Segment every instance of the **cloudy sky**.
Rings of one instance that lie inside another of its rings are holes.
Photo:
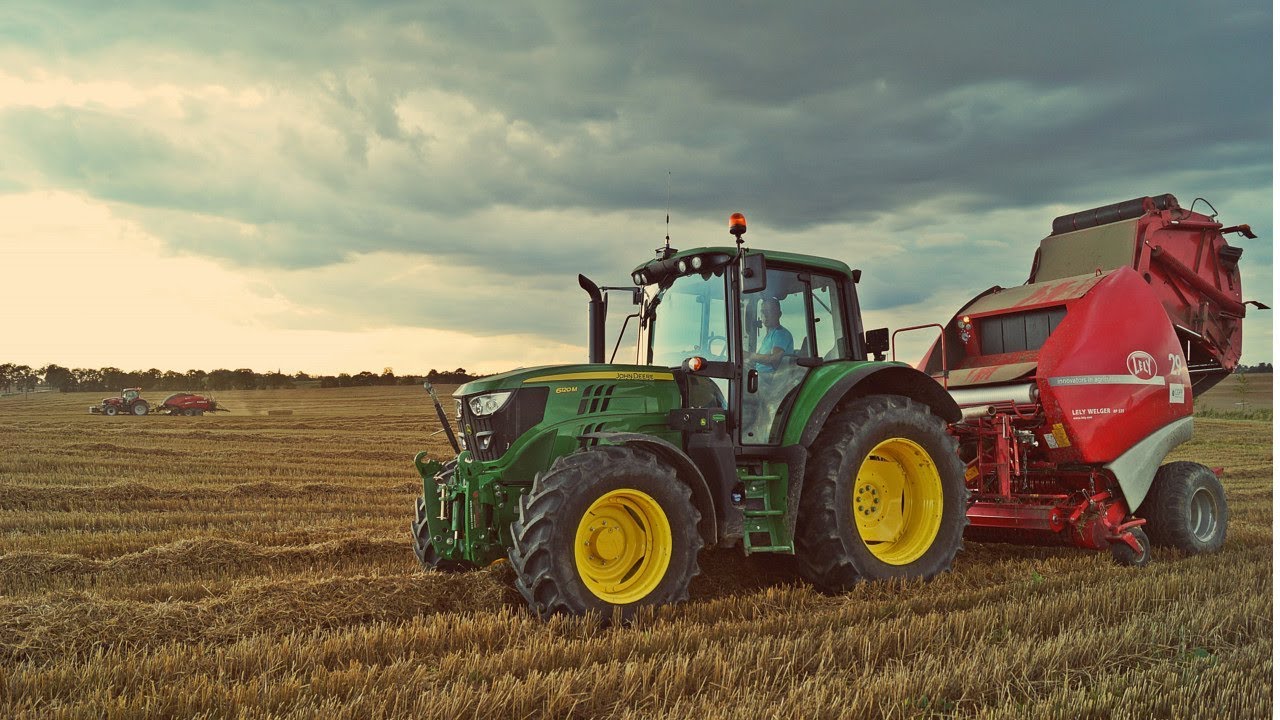
[[[1260,239],[1242,240],[1245,295],[1272,297],[1272,16],[1269,2],[1023,3],[747,3],[733,11],[662,2],[484,2],[328,3],[298,2],[129,3],[0,3],[0,306],[5,307],[0,362],[173,369],[231,367],[317,372],[464,367],[481,371],[585,359],[585,299],[575,273],[617,285],[661,243],[670,184],[671,234],[675,247],[726,243],[725,218],[736,210],[748,214],[752,245],[839,257],[864,271],[861,291],[868,327],[940,322],[982,288],[1025,281],[1032,254],[1055,215],[1152,193],[1209,199],[1227,224],[1251,223]],[[1246,324],[1245,362],[1272,361],[1271,315],[1257,312]]]

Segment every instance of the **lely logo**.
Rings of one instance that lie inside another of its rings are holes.
[[[1152,378],[1156,375],[1156,361],[1150,354],[1144,351],[1135,351],[1130,353],[1127,359],[1127,367],[1130,374],[1141,380],[1148,380]]]

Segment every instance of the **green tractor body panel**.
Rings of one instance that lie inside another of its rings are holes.
[[[456,469],[443,485],[436,482],[443,466],[421,455],[414,461],[423,481],[425,515],[434,547],[442,558],[484,565],[505,556],[511,541],[506,529],[515,518],[518,496],[532,485],[537,474],[549,468],[555,459],[598,441],[588,435],[603,433],[632,433],[660,439],[681,447],[681,432],[668,428],[668,414],[681,406],[681,395],[671,371],[649,366],[582,364],[521,369],[467,383],[456,390],[461,438],[465,446],[457,458]],[[477,416],[466,405],[470,399],[490,393],[513,393],[502,407],[488,416]]]

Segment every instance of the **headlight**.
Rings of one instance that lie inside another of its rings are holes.
[[[684,259],[678,260],[677,267],[678,271],[682,274],[686,273],[688,270],[688,262]]]
[[[694,270],[698,270],[702,267],[703,261],[701,256],[694,256],[691,260],[691,264]]]
[[[476,396],[468,400],[469,407],[473,415],[477,417],[482,417],[490,415],[496,412],[504,406],[514,391],[504,391]]]

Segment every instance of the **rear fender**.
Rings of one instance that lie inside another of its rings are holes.
[[[841,362],[823,365],[813,371],[801,387],[783,435],[782,446],[797,444],[807,448],[816,440],[831,413],[841,404],[869,395],[880,394],[901,395],[923,403],[947,423],[958,422],[961,418],[960,408],[947,392],[935,379],[920,371],[901,363],[865,362]]]
[[[639,448],[651,453],[675,469],[678,478],[691,489],[694,506],[701,513],[698,528],[706,547],[714,547],[718,540],[715,504],[705,478],[689,456],[672,443],[653,436],[635,433],[609,432],[586,433],[578,437],[610,444]]]

